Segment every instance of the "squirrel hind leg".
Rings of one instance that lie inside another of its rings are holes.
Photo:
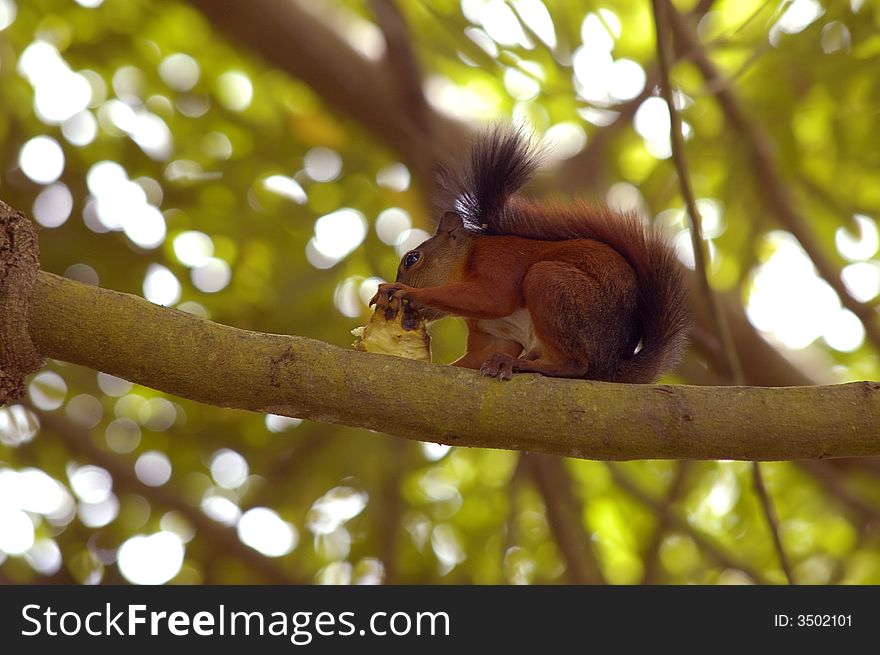
[[[461,357],[452,363],[453,366],[475,369],[480,369],[484,363],[494,355],[500,353],[515,358],[522,352],[522,346],[517,342],[492,335],[479,329],[475,320],[467,320],[468,331],[467,350]]]
[[[520,360],[513,365],[513,371],[539,373],[550,377],[610,379],[616,369],[621,344],[627,341],[632,330],[632,314],[635,309],[635,299],[626,284],[608,284],[608,276],[597,277],[586,273],[574,264],[562,261],[541,261],[530,267],[523,281],[524,298],[531,317],[533,329],[541,347],[537,357]],[[618,262],[610,261],[609,268]]]

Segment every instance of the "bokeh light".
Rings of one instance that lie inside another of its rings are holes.
[[[212,456],[210,464],[211,476],[218,485],[227,489],[236,489],[242,485],[247,481],[249,472],[249,467],[247,462],[242,455],[230,449],[221,449]]]
[[[315,235],[309,242],[306,248],[306,255],[310,263],[317,268],[328,268],[338,263],[362,243],[367,233],[367,221],[361,212],[350,208],[344,208],[318,218],[314,227]]]
[[[176,576],[183,563],[185,548],[179,537],[174,533],[164,530],[148,536],[142,535],[131,537],[123,543],[118,552],[118,564],[120,572],[130,583],[146,585],[164,584]]]
[[[140,455],[136,461],[135,466],[135,472],[139,480],[145,484],[152,487],[156,487],[164,485],[170,479],[172,472],[172,466],[170,460],[164,453],[157,451],[149,451]]]
[[[184,53],[175,53],[164,58],[159,66],[159,75],[167,85],[176,91],[183,92],[191,90],[198,82],[200,75],[200,66],[194,58]]]
[[[145,298],[151,302],[160,305],[168,306],[176,304],[181,297],[182,289],[180,283],[169,269],[159,264],[152,264],[148,267],[143,286],[143,293]]]
[[[330,490],[313,503],[306,521],[310,531],[317,535],[328,535],[334,532],[346,522],[361,513],[367,505],[368,499],[368,494],[350,487],[340,486]]]
[[[296,546],[298,539],[298,533],[293,525],[282,520],[276,511],[263,507],[257,507],[249,510],[242,515],[237,525],[238,535],[242,542],[268,557],[281,557],[291,552]]]
[[[56,181],[62,174],[65,164],[65,159],[63,151],[57,140],[48,136],[38,136],[29,140],[22,146],[19,156],[19,166],[26,176],[36,183],[41,184],[50,184]]]
[[[265,424],[268,431],[275,433],[281,433],[296,427],[302,423],[302,419],[270,414],[265,415]]]
[[[249,107],[253,98],[253,86],[249,77],[241,71],[229,71],[221,75],[218,79],[218,97],[227,109],[237,112],[243,111]]]

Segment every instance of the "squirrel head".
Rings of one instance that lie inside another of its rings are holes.
[[[399,265],[396,280],[400,283],[419,288],[441,286],[457,281],[461,274],[472,242],[477,236],[465,228],[461,217],[458,213],[450,211],[444,214],[434,235],[415,248],[404,254]]]

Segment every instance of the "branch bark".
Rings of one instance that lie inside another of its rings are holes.
[[[174,309],[160,307],[134,296],[90,286],[40,271],[31,298],[29,325],[31,339],[43,355],[96,369],[179,396],[211,404],[368,428],[405,438],[465,446],[519,450],[589,459],[620,460],[651,458],[769,460],[880,455],[880,383],[863,382],[828,386],[776,388],[632,385],[551,379],[524,374],[507,383],[484,378],[472,371],[344,349],[307,338],[256,333],[217,324]]]

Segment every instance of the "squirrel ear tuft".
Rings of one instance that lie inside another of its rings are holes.
[[[461,217],[457,212],[451,211],[446,211],[443,215],[439,223],[437,230],[438,233],[449,233],[455,230],[463,227],[463,222]]]

